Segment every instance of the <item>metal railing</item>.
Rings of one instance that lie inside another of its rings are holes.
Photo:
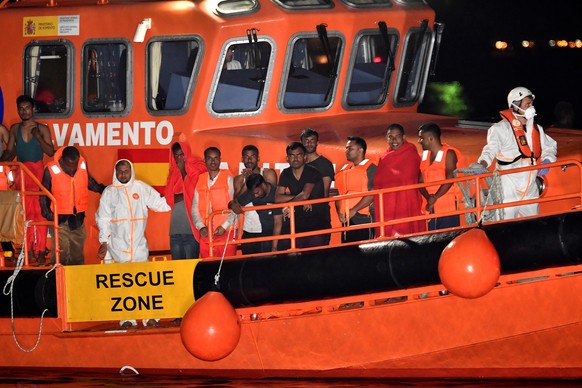
[[[53,226],[53,232],[51,236],[54,242],[54,252],[56,263],[60,263],[60,257],[58,237],[58,205],[54,197],[42,184],[37,178],[23,163],[17,162],[2,162],[0,165],[10,168],[12,172],[19,174],[19,178],[20,188],[10,188],[19,191],[23,210],[22,214],[25,231],[21,249],[24,253],[24,265],[29,267],[30,263],[28,242],[26,236],[26,228],[40,225],[49,226]],[[26,219],[26,196],[47,196],[51,202],[53,209],[54,217],[53,221],[35,221]],[[32,181],[34,185],[38,187],[38,191],[26,191],[25,179]],[[5,267],[5,259],[3,255],[0,255],[0,267]],[[45,251],[40,253],[44,255]]]
[[[362,193],[351,194],[313,200],[309,200],[243,208],[244,211],[255,211],[268,209],[289,208],[290,233],[277,236],[271,236],[248,238],[242,239],[242,224],[240,220],[233,228],[237,228],[236,238],[227,242],[231,244],[238,244],[290,239],[291,248],[277,253],[285,252],[289,253],[323,248],[322,246],[301,249],[297,248],[297,239],[305,237],[363,229],[375,228],[380,233],[372,240],[363,240],[359,242],[326,245],[326,247],[340,246],[350,244],[357,244],[363,241],[370,242],[444,231],[474,225],[480,222],[483,212],[531,204],[557,203],[561,201],[568,203],[560,209],[543,213],[538,216],[560,213],[582,205],[582,162],[575,160],[566,160],[543,165],[551,170],[559,169],[563,172],[570,168],[577,167],[576,180],[573,185],[577,188],[569,191],[563,188],[553,188],[557,192],[550,195],[541,194],[539,198],[505,203],[483,203],[481,195],[474,195],[475,206],[436,214],[423,214],[418,216],[395,219],[385,219],[384,212],[384,194],[430,187],[450,183],[457,184],[461,183],[468,184],[476,194],[488,191],[485,179],[490,178],[540,169],[540,165],[459,177],[438,181],[428,182],[398,187],[389,188]],[[365,197],[373,194],[379,203],[374,222],[365,224],[342,226],[334,226],[330,228],[305,232],[295,232],[296,222],[294,208],[308,204],[329,203],[332,210],[336,201]],[[476,214],[476,222],[455,227],[396,236],[386,236],[384,227],[394,225],[418,221],[428,221],[435,218],[458,215],[460,217],[470,213]],[[220,248],[224,248],[224,242],[214,242],[211,234],[209,234],[209,243],[211,248],[218,247],[218,251],[223,252]],[[211,226],[214,217],[225,211],[214,211],[209,218]],[[272,252],[266,252],[254,256],[274,254]],[[236,258],[242,257],[238,254]]]

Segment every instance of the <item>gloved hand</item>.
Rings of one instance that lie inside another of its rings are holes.
[[[485,173],[489,172],[487,171],[489,170],[480,163],[476,162],[474,163],[473,163],[468,167],[473,171],[469,174],[472,175],[477,175]]]
[[[547,174],[549,172],[549,168],[544,168],[539,170],[537,175],[539,176],[543,176]],[[547,159],[544,159],[541,164],[541,165],[546,164],[552,163]]]

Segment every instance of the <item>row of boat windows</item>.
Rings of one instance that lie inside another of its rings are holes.
[[[394,64],[399,44],[398,31],[384,28],[359,32],[353,46],[342,103],[345,109],[376,109],[385,104],[393,71],[397,69],[397,79],[393,103],[402,106],[413,104],[418,100],[428,72],[428,61],[434,37],[425,24],[410,30],[405,38],[400,65]],[[338,76],[345,45],[343,37],[338,33],[327,33],[324,25],[319,25],[315,33],[301,33],[293,37],[288,45],[278,96],[278,108],[284,112],[315,111],[328,109],[334,101],[338,87]],[[249,30],[247,39],[226,41],[215,72],[213,85],[208,97],[207,106],[209,113],[217,117],[258,114],[264,109],[273,74],[276,43],[268,37],[258,37],[255,30]],[[187,112],[195,87],[204,52],[204,44],[200,36],[181,36],[177,37],[154,37],[148,42],[146,53],[146,106],[151,115],[178,115]],[[129,113],[133,102],[131,89],[133,73],[132,47],[128,40],[88,40],[81,50],[81,109],[86,116],[100,117],[121,116]],[[25,48],[24,62],[24,91],[36,100],[38,114],[54,117],[66,117],[72,113],[75,50],[70,41],[35,41]]]
[[[216,14],[224,17],[246,15],[259,11],[260,5],[258,0],[223,0],[218,2],[215,9]],[[387,8],[392,7],[392,3],[395,2],[405,7],[420,7],[425,6],[424,0],[340,0],[344,5],[354,8]],[[295,10],[328,9],[334,8],[335,4],[332,0],[273,0],[273,2],[284,9]]]

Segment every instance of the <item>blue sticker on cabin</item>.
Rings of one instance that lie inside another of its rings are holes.
[[[4,103],[2,89],[0,85],[0,125],[3,121],[4,109]]]

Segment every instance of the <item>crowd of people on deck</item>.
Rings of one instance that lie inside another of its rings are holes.
[[[100,204],[95,216],[99,232],[98,256],[107,263],[146,262],[149,255],[145,232],[149,209],[161,212],[171,212],[169,234],[172,260],[236,255],[237,246],[233,242],[238,215],[243,214],[242,240],[296,233],[322,231],[296,239],[296,248],[327,246],[330,242],[331,204],[345,229],[341,234],[341,242],[363,241],[382,236],[389,237],[460,226],[460,216],[445,214],[459,210],[460,190],[450,183],[347,198],[340,196],[445,180],[453,177],[453,171],[468,165],[459,149],[442,142],[440,126],[431,122],[421,125],[417,131],[422,154],[418,153],[416,146],[407,140],[404,127],[396,123],[388,125],[386,136],[388,147],[376,163],[366,157],[367,145],[364,137],[348,136],[345,147],[346,164],[335,172],[331,161],[318,153],[319,135],[315,129],[306,129],[285,149],[288,165],[278,176],[273,169],[259,167],[259,148],[249,144],[242,149],[243,171],[234,177],[228,170],[221,170],[221,150],[216,147],[207,147],[202,158],[194,156],[187,141],[178,141],[171,145],[168,177],[164,197],[146,183],[136,179],[131,160],[121,159],[113,166],[112,184],[106,187],[90,176],[87,162],[76,147],[69,146],[54,150],[49,128],[34,119],[34,99],[21,95],[16,102],[21,121],[8,130],[0,124],[0,136],[7,149],[0,148],[0,161],[11,161],[16,157],[54,197],[58,212],[58,240],[61,251],[61,263],[65,265],[84,264],[85,222],[89,191],[100,193]],[[501,112],[501,120],[489,129],[486,143],[476,165],[484,171],[495,161],[499,170],[556,162],[557,144],[534,120],[533,93],[519,86],[508,93],[508,109]],[[535,198],[539,195],[534,177],[548,173],[546,167],[540,169],[502,176],[503,199],[505,203]],[[54,218],[54,204],[46,195],[25,196],[26,220],[51,222]],[[26,234],[30,263],[44,264],[47,251],[47,227],[28,227]],[[241,249],[244,255],[285,250],[292,246],[289,238],[242,242]],[[508,207],[505,219],[538,214],[537,203]],[[9,186],[20,187],[20,173],[10,177],[6,168],[0,171],[0,190],[8,190]],[[329,198],[333,181],[339,195],[335,201],[293,206],[293,202]],[[389,221],[409,218],[404,222],[387,224],[381,229],[365,226],[379,220]],[[39,187],[33,180],[25,176],[24,188],[28,191],[38,191]],[[272,204],[290,204],[282,207],[253,210],[247,208]],[[221,215],[210,218],[211,213],[221,210]],[[43,161],[45,155],[53,159],[45,165]],[[427,221],[422,214],[435,214]],[[5,253],[12,248],[2,243]],[[48,263],[54,264],[54,253]]]

